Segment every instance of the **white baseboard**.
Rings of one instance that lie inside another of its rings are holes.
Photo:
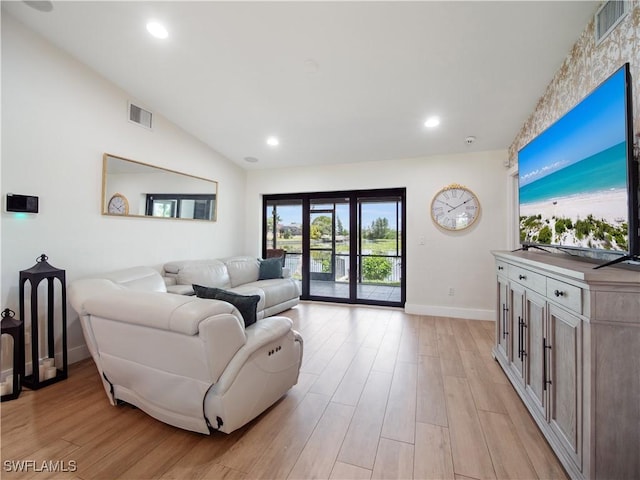
[[[74,347],[68,350],[68,363],[71,364],[76,363],[89,357],[90,357],[90,353],[86,345]]]
[[[76,363],[86,358],[90,357],[90,353],[86,345],[75,347],[68,349],[67,356],[68,364]],[[25,375],[30,375],[32,372],[32,362],[30,361],[25,364]],[[4,378],[9,374],[14,373],[12,368],[7,369],[3,369],[0,373],[1,377]],[[62,364],[62,353],[58,352],[55,356],[57,366]],[[31,355],[30,346],[27,355]]]
[[[487,320],[492,321],[496,319],[496,310],[475,309],[471,309],[455,307],[414,304],[407,304],[405,306],[405,312],[409,314],[422,315],[427,315],[443,317],[459,318],[475,320]]]

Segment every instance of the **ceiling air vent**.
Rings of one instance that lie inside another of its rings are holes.
[[[129,103],[129,120],[132,122],[147,128],[150,129],[152,128],[152,112],[146,110],[132,103]]]
[[[598,44],[619,24],[629,11],[629,2],[626,0],[611,0],[604,2],[595,14],[595,27],[596,45]]]

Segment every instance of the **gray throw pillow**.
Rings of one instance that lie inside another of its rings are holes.
[[[257,306],[260,299],[260,295],[243,295],[217,288],[211,287],[206,287],[194,284],[192,286],[197,297],[209,299],[215,299],[228,302],[236,307],[241,314],[244,320],[245,328],[249,326],[257,321]]]
[[[259,260],[260,265],[259,272],[259,280],[272,279],[283,278],[283,272],[282,259],[279,257],[275,258],[271,258],[267,259]]]

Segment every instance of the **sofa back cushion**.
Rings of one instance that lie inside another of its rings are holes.
[[[259,277],[259,263],[258,259],[251,257],[234,257],[223,260],[228,270],[231,284],[231,287],[235,287],[241,285],[257,281]]]
[[[133,267],[104,274],[102,277],[129,289],[140,291],[147,291],[166,292],[166,285],[160,273],[154,269],[149,267],[139,266],[141,267]]]
[[[229,273],[225,264],[217,260],[202,261],[182,262],[176,274],[176,282],[180,285],[189,285],[196,284],[211,287],[227,288],[231,286]]]

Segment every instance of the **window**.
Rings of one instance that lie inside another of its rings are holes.
[[[156,217],[207,220],[211,220],[214,209],[215,195],[205,194],[146,194],[146,210],[145,214]]]

